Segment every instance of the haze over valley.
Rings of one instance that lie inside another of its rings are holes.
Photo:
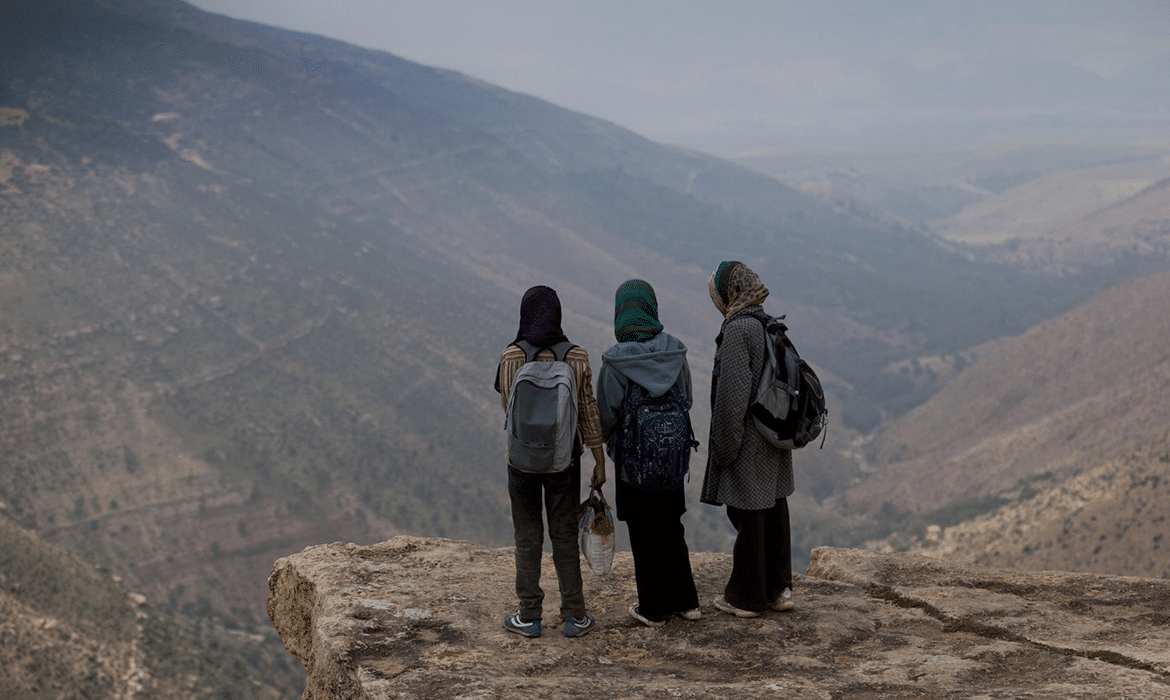
[[[722,157],[659,142],[617,124],[460,73],[330,39],[211,14],[179,0],[17,1],[0,8],[0,534],[0,601],[25,645],[0,663],[30,699],[47,683],[27,658],[51,659],[56,618],[72,630],[70,658],[108,690],[143,667],[142,687],[183,696],[293,697],[301,688],[265,618],[266,577],[274,560],[315,543],[381,541],[400,534],[449,537],[501,548],[511,543],[499,403],[491,386],[498,354],[514,335],[521,293],[542,282],[559,290],[568,336],[598,359],[612,341],[613,290],[635,276],[656,286],[666,329],[686,342],[696,387],[695,426],[705,443],[711,360],[720,320],[706,293],[707,277],[721,260],[744,260],[769,284],[768,311],[786,315],[795,343],[827,384],[831,422],[824,448],[799,452],[793,564],[801,571],[818,545],[912,548],[977,563],[1166,577],[1170,563],[1160,541],[1170,447],[1165,313],[1170,289],[1170,142],[1170,90],[1150,91],[1166,74],[1134,68],[1101,82],[1077,82],[1076,101],[1023,134],[999,121],[958,145],[918,150],[761,148]],[[706,448],[693,460],[687,538],[695,551],[729,551],[731,532],[723,512],[697,503]],[[203,660],[140,655],[158,625],[179,629],[182,645],[209,650]],[[93,605],[67,603],[44,592],[78,576],[93,581]],[[87,644],[105,644],[109,655],[86,657]],[[1034,84],[1064,90],[1044,72]],[[1085,116],[1083,104],[1112,104]]]

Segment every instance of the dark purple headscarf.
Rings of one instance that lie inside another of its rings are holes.
[[[514,342],[523,340],[537,347],[547,347],[568,341],[561,327],[562,315],[561,305],[556,292],[550,287],[539,285],[531,288],[525,292],[520,305],[520,317],[518,333]]]
[[[562,312],[560,302],[556,292],[550,287],[539,285],[528,289],[522,297],[520,308],[520,318],[518,332],[513,344],[523,340],[536,347],[548,347],[568,341],[561,327]],[[493,389],[497,392],[501,391],[498,365]]]

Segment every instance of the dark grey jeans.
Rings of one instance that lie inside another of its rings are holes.
[[[544,593],[540,583],[544,530],[543,511],[547,510],[554,565],[557,573],[561,599],[561,618],[583,618],[586,613],[583,590],[577,527],[580,502],[581,472],[579,455],[566,471],[550,474],[531,474],[508,466],[510,496],[515,539],[516,587],[521,621],[541,619]]]

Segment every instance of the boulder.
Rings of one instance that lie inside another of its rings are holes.
[[[721,593],[732,562],[727,554],[693,553],[692,562],[705,616],[700,621],[673,619],[657,630],[645,627],[628,617],[627,608],[636,601],[631,554],[618,552],[612,573],[599,578],[584,568],[587,603],[599,626],[585,638],[567,639],[560,634],[557,587],[550,556],[544,559],[545,629],[542,638],[524,639],[502,629],[503,614],[515,610],[512,550],[437,538],[399,537],[371,546],[337,543],[312,547],[276,561],[269,579],[268,614],[285,645],[308,669],[304,700],[411,698],[825,698],[1170,698],[1170,581],[1067,573],[980,569],[914,555],[828,548],[814,549],[807,574],[795,576],[796,610],[743,620],[716,611],[710,602]]]

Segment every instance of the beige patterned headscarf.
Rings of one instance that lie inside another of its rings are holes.
[[[713,272],[708,284],[709,293],[716,308],[727,318],[750,306],[762,304],[769,295],[769,291],[757,274],[741,262],[735,261],[725,261]]]

